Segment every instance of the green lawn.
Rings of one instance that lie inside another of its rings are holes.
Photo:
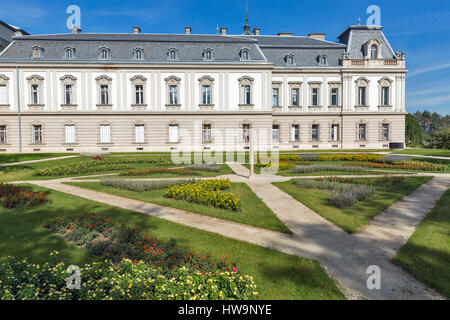
[[[325,218],[349,233],[354,233],[363,228],[368,224],[370,220],[393,204],[412,192],[420,186],[433,178],[424,176],[422,177],[408,177],[403,181],[390,187],[378,187],[376,193],[372,196],[365,200],[357,203],[349,208],[341,209],[335,207],[329,204],[326,199],[329,192],[324,190],[310,189],[301,188],[290,181],[273,184],[275,185]]]
[[[97,182],[71,182],[67,184],[90,189],[97,191],[152,203],[164,206],[176,208],[191,212],[215,217],[228,220],[290,234],[291,232],[265,204],[262,200],[255,195],[245,183],[233,183],[230,191],[241,198],[242,205],[241,212],[237,212],[188,202],[164,197],[165,190],[156,190],[144,192],[137,192],[111,187],[104,186]]]
[[[390,153],[397,154],[405,154],[418,155],[431,156],[450,157],[450,150],[448,149],[406,149],[404,150],[399,150],[393,151]]]
[[[264,300],[277,299],[302,300],[311,299],[345,299],[335,284],[326,274],[318,262],[313,260],[292,256],[244,242],[234,240],[215,234],[126,210],[102,204],[55,191],[50,191],[53,203],[27,211],[11,211],[0,207],[0,258],[10,255],[20,258],[28,257],[32,263],[44,263],[50,252],[58,250],[62,259],[68,264],[82,265],[97,260],[82,248],[78,248],[62,239],[55,234],[43,228],[43,224],[59,216],[73,215],[88,210],[102,216],[109,217],[126,225],[154,235],[164,241],[175,239],[180,247],[187,245],[193,249],[205,254],[210,253],[217,257],[227,256],[230,261],[238,261],[242,272],[253,276],[260,294],[259,298]],[[36,191],[45,189],[35,187]]]
[[[416,277],[442,293],[448,298],[450,298],[450,219],[450,188],[439,201],[435,207],[422,222],[418,227],[415,232],[406,245],[401,248],[394,261]]]
[[[72,155],[76,155],[78,154],[68,153],[17,153],[13,154],[0,154],[0,164],[19,162],[33,160],[37,160],[56,157],[68,156]]]

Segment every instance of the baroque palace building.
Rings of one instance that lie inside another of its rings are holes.
[[[0,152],[106,152],[161,151],[186,150],[194,146],[196,150],[248,150],[250,132],[263,132],[267,139],[259,139],[276,150],[347,149],[376,149],[403,146],[405,138],[405,53],[394,52],[382,31],[382,27],[356,25],[348,28],[333,42],[325,40],[325,34],[310,34],[304,37],[282,32],[276,36],[262,35],[258,27],[251,32],[247,21],[243,35],[229,35],[225,27],[216,35],[196,35],[187,27],[184,34],[143,34],[137,26],[131,34],[102,34],[82,33],[78,27],[68,34],[30,35],[25,32],[17,34],[0,55]]]

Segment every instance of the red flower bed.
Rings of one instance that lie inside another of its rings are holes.
[[[103,160],[103,158],[102,157],[97,155],[98,156],[94,156],[93,159],[94,160]]]
[[[51,201],[47,196],[47,192],[33,192],[30,187],[25,187],[17,186],[6,184],[0,184],[0,202],[3,207],[10,209],[23,209],[35,207],[43,205]]]
[[[218,270],[238,272],[238,268],[230,263],[225,256],[218,260],[211,255],[203,255],[188,248],[187,246],[181,247],[176,246],[174,240],[165,242],[158,239],[147,232],[142,233],[138,230],[125,226],[113,221],[91,213],[87,213],[76,216],[59,217],[55,220],[43,226],[59,234],[65,239],[73,242],[77,245],[86,247],[93,254],[99,256],[104,259],[108,259],[118,263],[124,259],[129,259],[133,261],[142,261],[150,265],[157,267],[161,267],[167,270],[185,266],[191,270],[198,270],[201,272],[214,272]]]

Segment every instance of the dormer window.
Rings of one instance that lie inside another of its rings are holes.
[[[205,49],[204,48],[203,55],[203,60],[206,61],[212,61],[213,59],[213,50],[209,48]]]
[[[178,60],[178,50],[176,48],[172,48],[168,50],[168,55],[167,57],[169,61],[174,61]]]
[[[250,52],[248,48],[243,48],[240,53],[241,62],[242,61],[246,61],[250,60]]]
[[[327,61],[327,56],[324,54],[320,54],[322,55],[319,55],[317,59],[318,61],[318,65],[321,66],[326,66],[328,64]]]
[[[374,44],[371,47],[370,51],[371,53],[371,59],[377,59],[378,57],[378,46]]]
[[[40,59],[42,58],[43,48],[38,46],[34,46],[32,52],[32,58],[35,59]]]
[[[68,60],[71,60],[75,58],[75,49],[71,47],[66,47],[65,50],[65,56],[64,58]]]
[[[143,60],[144,58],[144,52],[142,48],[135,48],[133,51],[133,59],[136,60]]]
[[[99,59],[102,60],[109,60],[110,58],[110,49],[105,47],[101,47],[99,50]]]
[[[296,55],[290,54],[285,57],[285,62],[286,66],[295,66],[295,56]]]

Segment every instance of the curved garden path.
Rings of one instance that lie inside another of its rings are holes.
[[[318,260],[332,278],[336,280],[345,295],[351,299],[443,299],[443,297],[391,262],[398,249],[405,244],[417,226],[433,207],[450,185],[450,174],[436,174],[431,181],[423,185],[376,217],[365,230],[354,235],[350,235],[299,202],[272,184],[274,182],[286,181],[292,178],[272,175],[257,175],[251,179],[246,178],[249,170],[236,162],[228,164],[236,174],[224,176],[234,182],[244,182],[252,189],[293,233],[289,235],[273,231],[162,206],[64,184],[70,181],[80,181],[72,178],[49,180],[20,181],[14,183],[29,183],[103,203],[134,211],[251,243],[301,257],[306,257]],[[381,290],[368,290],[366,283],[369,276],[366,272],[367,268],[373,264],[381,268]],[[358,175],[357,177],[375,177]],[[97,179],[82,181],[99,181]],[[163,180],[161,179],[144,179],[148,180]]]

